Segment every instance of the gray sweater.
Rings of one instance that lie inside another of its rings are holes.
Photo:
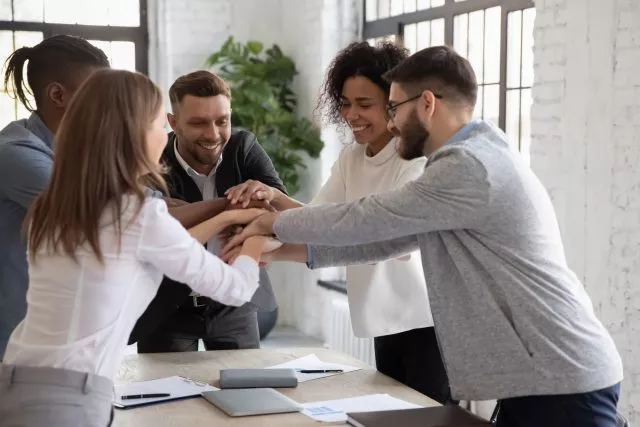
[[[594,314],[591,301],[576,275],[568,268],[554,210],[547,193],[533,172],[509,147],[505,134],[485,121],[467,127],[430,157],[423,176],[395,191],[366,197],[354,202],[302,208],[283,212],[273,229],[280,241],[309,244],[312,268],[378,261],[420,248],[436,331],[450,381],[452,394],[455,399],[480,400],[532,395],[582,393],[611,386],[623,380],[622,363],[612,338]]]

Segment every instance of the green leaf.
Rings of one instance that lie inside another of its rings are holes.
[[[249,51],[255,55],[259,55],[262,51],[263,49],[263,45],[261,42],[253,40],[254,41],[248,41],[246,45]]]

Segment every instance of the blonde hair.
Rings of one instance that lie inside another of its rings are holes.
[[[76,248],[87,243],[99,261],[104,262],[99,240],[100,222],[105,209],[111,209],[120,241],[122,229],[121,219],[124,194],[133,194],[137,196],[139,211],[145,198],[145,191],[140,179],[142,174],[147,174],[146,178],[162,189],[167,189],[155,163],[147,155],[146,132],[162,109],[162,94],[158,87],[148,78],[142,74],[121,70],[101,70],[95,72],[78,90],[64,116],[57,133],[54,144],[54,165],[50,183],[31,205],[25,224],[29,229],[28,243],[30,260],[34,261],[36,254],[42,245],[54,253],[63,253],[75,259]]]

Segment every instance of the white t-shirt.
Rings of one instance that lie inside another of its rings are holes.
[[[54,255],[41,251],[35,262],[29,265],[28,307],[26,316],[11,335],[2,363],[28,366],[53,367],[97,374],[111,379],[117,371],[131,331],[137,320],[154,297],[164,275],[183,283],[189,283],[193,290],[227,305],[239,306],[250,300],[258,286],[259,271],[257,263],[250,257],[240,256],[231,267],[209,252],[185,230],[183,226],[169,214],[164,200],[150,197],[146,199],[138,216],[134,217],[136,204],[134,196],[126,196],[122,225],[121,250],[118,251],[115,229],[110,213],[104,216],[99,238],[104,257],[103,266],[86,246],[77,250],[77,263],[65,255]]]
[[[371,265],[347,266],[347,291],[354,334],[359,337],[371,337],[387,335],[424,327],[433,326],[426,285],[419,250],[408,255],[409,259],[404,258],[384,261]],[[408,161],[401,159],[396,150],[397,139],[393,139],[378,153],[372,157],[366,155],[366,146],[354,143],[344,147],[332,168],[331,176],[311,203],[318,204],[348,202],[369,195],[396,189],[420,176],[423,172],[426,162],[426,157]]]

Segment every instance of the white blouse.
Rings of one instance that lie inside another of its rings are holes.
[[[426,285],[419,250],[405,257],[367,265],[355,265],[347,267],[347,292],[354,335],[360,337],[371,337],[388,335],[424,327],[433,326]],[[311,204],[339,203],[353,201],[365,196],[396,189],[417,178],[423,173],[427,158],[420,158],[409,161],[402,159],[396,152],[397,139],[393,139],[379,153],[371,157],[366,154],[366,146],[355,143],[346,146],[333,166],[331,175]]]
[[[35,263],[29,265],[28,307],[26,316],[11,335],[2,363],[20,365],[54,367],[96,374],[112,379],[117,371],[131,331],[137,320],[154,297],[159,287],[163,274],[177,281],[190,284],[194,291],[228,305],[239,306],[250,300],[258,286],[259,271],[257,263],[250,257],[240,255],[231,267],[211,254],[176,220],[169,214],[166,203],[162,199],[146,198],[140,212],[136,217],[136,198],[126,195],[122,226],[121,246],[119,251],[111,214],[105,214],[100,232],[100,244],[104,257],[104,265],[100,264],[88,247],[79,248],[76,253],[77,262],[66,256],[39,252]]]

